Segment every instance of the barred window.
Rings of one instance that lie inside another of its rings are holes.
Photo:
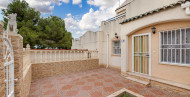
[[[121,54],[120,41],[113,41],[113,54],[116,55],[120,55]]]
[[[163,63],[170,63],[175,64],[186,65],[190,66],[190,28],[183,28],[181,29],[172,30],[164,31],[160,32],[160,61]]]

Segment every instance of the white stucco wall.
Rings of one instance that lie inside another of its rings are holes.
[[[97,35],[98,37],[98,32],[95,32],[89,31],[87,32],[82,36],[81,35],[80,39],[73,39],[72,44],[72,49],[83,49],[94,50],[98,50],[98,45],[97,47],[98,42],[97,44],[98,39]]]
[[[126,18],[128,18],[136,16],[147,12],[155,9],[160,8],[164,6],[169,5],[173,3],[175,3],[179,1],[182,1],[180,0],[133,0],[131,3],[126,6],[126,14],[127,12]]]
[[[109,66],[112,67],[119,68],[120,70],[121,64],[121,56],[114,56],[112,52],[113,52],[113,46],[112,48],[113,40],[117,39],[115,37],[115,33],[117,33],[120,39],[120,37],[121,25],[119,24],[122,20],[123,22],[124,17],[122,18],[120,18],[113,21],[106,22],[102,22],[102,23],[100,27],[99,36],[99,56],[101,60],[100,60],[99,64],[103,64],[106,65],[107,63],[107,32],[109,35],[109,49],[108,47],[109,55]]]

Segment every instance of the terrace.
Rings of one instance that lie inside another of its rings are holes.
[[[149,87],[149,88],[143,85],[127,80],[123,77],[121,76],[120,71],[112,69],[101,68],[90,70],[89,70],[68,74],[63,74],[58,76],[48,77],[40,79],[33,80],[31,86],[29,97],[103,97],[108,96],[113,93],[123,88],[125,88],[129,90],[144,96],[147,97],[183,97],[183,95],[172,92],[168,90],[164,90],[157,87]]]
[[[29,44],[25,50],[24,48],[24,69],[26,70],[28,64],[31,62],[31,74],[32,82],[30,88],[29,97],[103,97],[108,96],[124,88],[128,90],[143,96],[148,97],[168,97],[173,96],[180,97],[184,95],[178,93],[156,87],[148,87],[128,80],[123,76],[122,76],[120,71],[115,69],[100,67],[98,63],[98,51],[78,50],[31,50]]]

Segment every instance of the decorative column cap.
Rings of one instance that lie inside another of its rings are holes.
[[[30,50],[30,45],[28,43],[26,46],[26,50]]]
[[[12,14],[14,13],[10,14],[8,14],[8,21],[7,28],[8,32],[11,31],[9,32],[16,33],[17,35],[18,32],[16,19],[17,15],[16,13]]]

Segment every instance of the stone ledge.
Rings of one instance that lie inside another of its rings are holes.
[[[130,72],[127,72],[127,74],[139,77],[153,81],[159,82],[162,83],[176,87],[188,90],[190,90],[190,85],[178,83],[176,82],[170,81],[163,79],[152,77],[143,75]]]
[[[134,92],[126,89],[126,88],[120,89],[119,91],[117,91],[112,94],[106,97],[120,97],[119,95],[125,92],[135,96],[134,97],[145,97]],[[121,96],[122,97],[122,96]],[[133,97],[133,96],[132,97]]]
[[[125,77],[126,79],[137,82],[138,83],[148,86],[150,85],[150,83],[145,81],[141,80],[131,77]]]

